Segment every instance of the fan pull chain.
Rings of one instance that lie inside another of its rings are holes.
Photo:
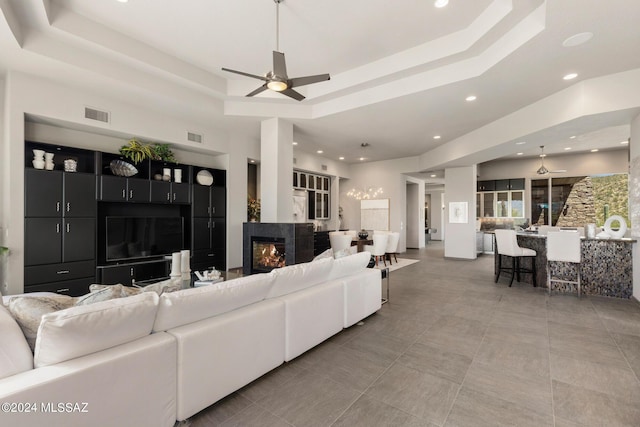
[[[276,51],[280,52],[279,45],[279,5],[282,0],[273,0],[276,4]]]

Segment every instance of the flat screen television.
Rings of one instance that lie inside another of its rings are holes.
[[[184,222],[182,217],[108,217],[106,219],[106,261],[115,261],[168,255],[184,248]]]

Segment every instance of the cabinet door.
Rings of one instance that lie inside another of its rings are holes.
[[[524,191],[512,191],[511,194],[510,217],[524,217]]]
[[[25,169],[25,217],[55,217],[60,216],[62,200],[62,172],[31,169]]]
[[[69,262],[87,260],[91,260],[95,258],[95,218],[68,218],[63,221],[64,228],[63,233],[63,262]]]
[[[171,202],[179,204],[189,204],[190,200],[190,188],[189,184],[183,183],[172,183],[171,186],[172,193],[171,196]]]
[[[104,175],[100,177],[100,200],[105,201],[112,201],[121,202],[126,201],[127,197],[126,190],[127,192],[127,178]]]
[[[64,195],[63,215],[66,217],[94,217],[96,214],[96,186],[95,175],[91,174],[73,173],[65,173],[63,177],[64,187],[63,197]]]
[[[203,249],[207,249],[211,247],[211,235],[210,226],[211,226],[209,218],[193,218],[193,230],[192,249],[195,250]]]
[[[210,209],[210,187],[197,184],[192,185],[192,212],[194,217],[208,217]]]
[[[496,192],[496,206],[495,217],[509,217],[509,192],[506,191],[502,192]]]
[[[105,284],[115,284],[120,283],[126,285],[130,285],[134,276],[135,272],[134,266],[128,265],[124,265],[122,266],[115,266],[104,268],[99,269],[101,272],[100,283]]]
[[[214,217],[221,217],[225,216],[226,212],[226,189],[223,187],[211,187],[211,208],[210,215]]]
[[[150,202],[150,183],[148,180],[138,179],[127,179],[127,200],[131,202]]]
[[[496,180],[495,183],[495,190],[498,191],[502,191],[509,190],[509,180],[507,179],[503,179],[505,180]]]
[[[61,229],[61,219],[57,218],[25,218],[25,266],[43,264],[60,263],[62,260]]]
[[[150,184],[151,188],[150,193],[150,201],[154,203],[171,203],[171,186],[173,185],[169,182],[157,181],[152,181]]]
[[[494,204],[495,193],[491,192],[488,192],[483,194],[483,213],[484,217],[495,217]]]
[[[216,218],[211,220],[210,226],[211,234],[211,248],[226,248],[226,228],[225,219]]]
[[[524,190],[525,188],[525,180],[526,179],[523,178],[519,179],[510,179],[509,182],[509,186],[511,190]]]

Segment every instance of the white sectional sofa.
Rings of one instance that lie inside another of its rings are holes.
[[[291,360],[338,332],[377,311],[381,305],[381,278],[380,271],[366,268],[370,258],[369,253],[364,252],[335,260],[330,258],[274,270],[270,273],[249,276],[206,287],[187,289],[158,296],[152,292],[72,308],[44,315],[38,331],[35,350],[32,354],[18,325],[4,307],[0,306],[0,399],[2,424],[28,426],[169,426],[186,419],[287,361]]]

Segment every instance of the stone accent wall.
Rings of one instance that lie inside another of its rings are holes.
[[[586,224],[596,222],[596,216],[593,189],[591,178],[587,176],[574,184],[567,199],[559,217],[556,226],[563,227],[580,227]]]

